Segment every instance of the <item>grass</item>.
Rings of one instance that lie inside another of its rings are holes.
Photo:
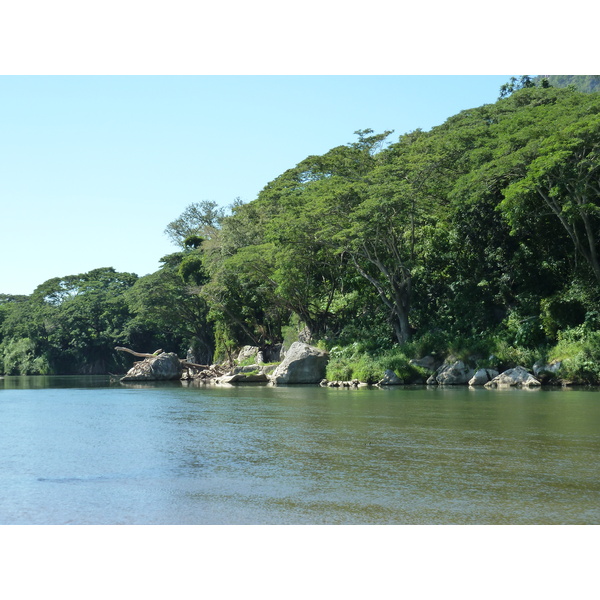
[[[431,374],[428,370],[409,364],[411,357],[398,347],[378,353],[369,352],[359,343],[354,343],[349,346],[343,347],[336,346],[330,349],[330,360],[327,367],[326,378],[331,381],[341,380],[346,381],[357,379],[362,382],[373,384],[382,379],[386,370],[392,370],[407,383],[413,383],[424,380]]]
[[[550,362],[561,361],[562,365],[559,371],[559,376],[578,384],[600,384],[600,331],[588,332],[578,327],[559,333],[557,344],[549,351],[548,356]]]
[[[450,340],[439,334],[431,334],[402,345],[396,345],[383,350],[378,350],[360,342],[355,342],[346,346],[334,346],[329,348],[330,358],[326,374],[327,379],[348,381],[353,379],[372,384],[382,379],[386,369],[391,370],[407,383],[424,382],[432,372],[410,364],[410,360],[432,354],[441,362],[445,359],[461,360],[475,368],[493,368],[501,372],[516,366],[522,366],[531,371],[536,362],[550,363],[559,360],[563,362],[557,377],[579,384],[600,385],[600,331],[591,331],[579,327],[559,333],[558,344],[533,347],[520,346],[501,334],[488,336],[456,337]]]

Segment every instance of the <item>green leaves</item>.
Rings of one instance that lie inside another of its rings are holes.
[[[13,303],[2,325],[2,346],[7,353],[19,347],[21,373],[104,373],[108,370],[120,370],[120,359],[114,356],[114,346],[124,341],[124,333],[132,316],[124,295],[137,281],[137,275],[129,273],[118,273],[112,268],[99,268],[86,273],[51,279],[38,286],[31,296],[19,302]],[[25,346],[16,342],[28,339],[27,353],[20,352]]]

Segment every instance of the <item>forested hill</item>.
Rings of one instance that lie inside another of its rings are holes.
[[[547,75],[543,76],[537,76],[534,80],[538,85],[542,79],[546,78],[551,86],[560,88],[564,88],[570,86],[574,86],[578,91],[591,93],[600,91],[600,75]]]
[[[567,375],[579,383],[600,381],[600,95],[527,82],[526,86],[512,85],[497,102],[461,112],[428,132],[417,130],[394,138],[391,132],[357,131],[356,141],[307,158],[268,183],[252,203],[236,203],[226,212],[210,202],[194,204],[166,228],[179,250],[164,258],[161,270],[142,278],[108,269],[44,282],[30,297],[0,297],[0,363],[4,372],[95,372],[123,368],[112,347],[125,344],[148,352],[160,347],[184,354],[191,347],[199,363],[223,359],[244,343],[263,346],[300,337],[332,350],[332,365],[352,371],[351,362],[362,364],[366,379],[375,378],[385,364],[400,371],[410,358],[429,352],[467,356],[479,364],[531,366],[535,360],[563,359]]]

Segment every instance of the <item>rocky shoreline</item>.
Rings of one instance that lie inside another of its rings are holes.
[[[178,380],[199,382],[218,385],[249,384],[257,383],[277,385],[300,384],[310,384],[333,388],[352,389],[367,387],[384,387],[405,385],[404,381],[393,371],[387,370],[377,383],[369,383],[355,379],[348,381],[328,381],[325,376],[329,356],[327,352],[305,343],[295,341],[287,351],[280,345],[267,353],[254,346],[246,346],[239,351],[235,366],[211,365],[206,368],[178,358],[174,353],[161,353],[147,356],[143,361],[137,361],[120,381],[129,382]],[[409,363],[431,374],[422,380],[409,383],[431,386],[448,386],[467,385],[471,387],[498,388],[538,388],[543,385],[568,386],[572,383],[556,377],[560,363],[534,365],[533,373],[519,365],[501,372],[490,368],[475,368],[464,362],[450,357],[441,364],[430,355]],[[265,363],[265,357],[274,361]]]

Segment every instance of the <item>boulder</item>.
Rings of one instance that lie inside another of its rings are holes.
[[[257,364],[233,367],[229,372],[215,380],[216,383],[265,383],[269,381],[268,374],[275,369],[275,366],[264,366]]]
[[[445,363],[435,372],[435,381],[440,385],[456,385],[465,384],[474,376],[474,370],[466,365],[465,365],[463,361],[458,360],[451,363]],[[431,378],[427,380],[428,384]]]
[[[384,374],[384,376],[378,383],[378,385],[401,385],[404,383],[402,379],[397,376],[392,370],[387,369]]]
[[[532,387],[541,385],[540,381],[533,376],[522,366],[517,366],[502,373],[493,378],[492,380],[485,384],[485,388],[500,387]]]
[[[120,381],[145,381],[170,380],[181,379],[183,368],[180,360],[176,354],[163,352],[157,356],[146,358],[142,361],[136,362],[133,366]]]
[[[433,355],[428,355],[419,359],[411,359],[408,364],[424,368],[430,371],[435,371],[439,368],[441,360],[436,359]]]
[[[562,361],[558,361],[548,364],[541,361],[537,361],[533,366],[533,373],[535,377],[545,376],[555,377],[560,369],[562,365]]]
[[[259,351],[259,347],[255,346],[250,346],[248,345],[241,348],[236,359],[238,364],[250,358],[255,358]]]
[[[263,347],[262,349],[256,346],[245,346],[241,348],[236,359],[238,364],[243,362],[251,358],[258,364],[276,362],[280,362],[285,354],[285,352],[282,344],[273,344]]]
[[[325,376],[325,371],[329,358],[329,354],[317,348],[301,342],[294,342],[286,352],[284,360],[280,363],[270,377],[271,381],[276,384],[318,384]]]
[[[495,377],[499,375],[499,372],[493,369],[482,368],[476,371],[472,378],[468,382],[469,386],[482,386],[484,385]]]
[[[267,375],[261,372],[256,372],[252,373],[241,373],[231,374],[225,375],[215,380],[216,383],[224,384],[239,383],[267,383],[269,380]]]
[[[546,363],[542,361],[538,361],[533,366],[533,375],[539,380],[541,384],[552,384],[556,385],[560,382],[564,384],[564,381],[559,380],[559,372],[562,365],[562,361],[556,361],[552,363]]]
[[[233,367],[226,375],[230,375],[245,374],[261,371],[261,366],[257,364],[252,364],[254,365],[250,365]]]
[[[266,363],[281,362],[285,356],[285,352],[282,344],[272,344],[265,347],[257,353],[257,363]]]
[[[276,369],[278,365],[274,365],[271,364],[267,365],[261,365],[261,369],[260,367],[261,372],[265,374],[265,375],[269,375],[273,373]]]

